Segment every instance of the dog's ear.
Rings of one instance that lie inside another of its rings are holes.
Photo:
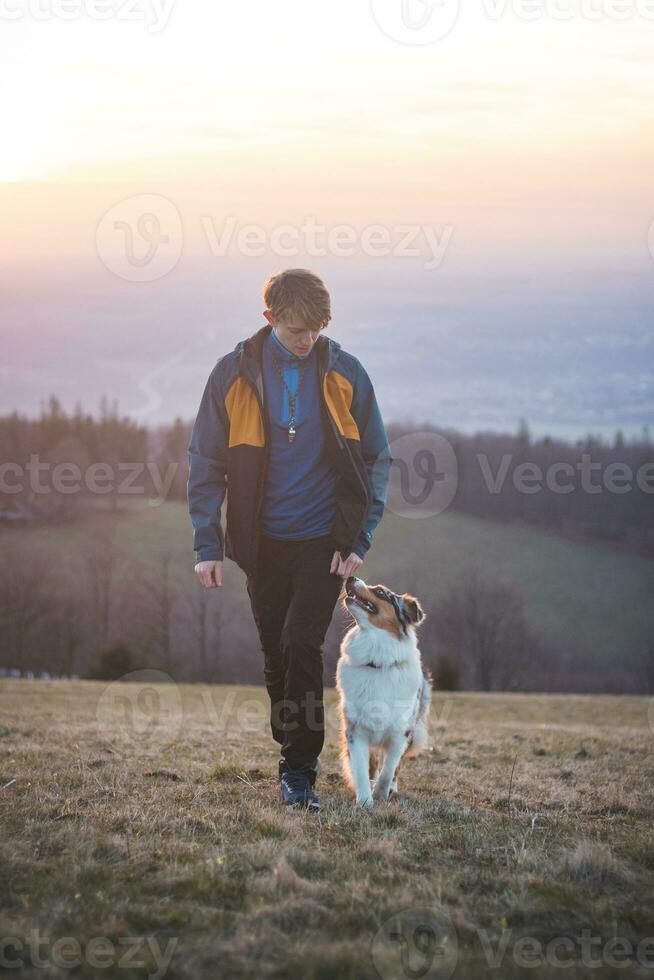
[[[402,597],[405,611],[408,621],[414,625],[418,625],[427,617],[416,598],[405,593]]]

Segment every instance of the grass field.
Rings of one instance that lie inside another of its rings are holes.
[[[546,640],[585,657],[587,664],[610,665],[616,671],[637,671],[644,651],[654,640],[654,562],[599,546],[570,541],[533,528],[500,524],[449,511],[426,520],[410,520],[387,512],[376,534],[373,548],[362,567],[362,575],[372,581],[383,581],[396,591],[411,591],[420,598],[426,612],[466,570],[475,567],[490,580],[513,586],[523,597],[530,623]],[[180,588],[194,586],[191,526],[185,503],[169,502],[154,508],[140,500],[129,507],[123,505],[116,517],[103,511],[74,525],[33,530],[2,531],[3,541],[15,541],[21,554],[36,546],[44,553],[48,568],[64,579],[68,565],[73,565],[80,547],[102,532],[113,535],[119,553],[155,567],[164,550],[173,557],[171,572]],[[224,572],[225,585],[221,596],[236,616],[251,619],[243,574],[235,564],[226,560]]]
[[[103,685],[97,682],[0,681],[0,807],[2,852],[1,937],[14,939],[3,955],[24,964],[21,976],[220,978],[391,978],[646,977],[654,975],[654,928],[654,801],[653,712],[646,698],[568,697],[517,695],[433,695],[430,752],[405,763],[400,797],[367,812],[356,808],[338,772],[334,691],[326,693],[327,738],[318,785],[324,807],[319,815],[285,811],[278,801],[275,748],[268,731],[265,689],[253,687]],[[32,965],[36,929],[48,970]],[[74,971],[61,963],[80,961]]]

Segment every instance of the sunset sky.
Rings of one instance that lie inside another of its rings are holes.
[[[543,2],[542,17],[525,19],[533,4],[467,0],[459,11],[450,0],[434,7],[412,0],[414,19],[442,19],[443,38],[401,26],[399,2],[222,4],[194,1],[134,5],[130,20],[124,0],[101,6],[113,16],[97,19],[92,2],[70,3],[70,20],[55,15],[56,3],[10,0],[0,18],[2,152],[0,158],[2,345],[0,413],[16,408],[33,415],[52,390],[71,409],[77,400],[94,412],[102,390],[128,413],[150,423],[194,414],[205,378],[217,357],[262,324],[261,284],[269,273],[288,266],[308,266],[324,277],[333,298],[332,335],[365,362],[388,416],[410,413],[464,428],[510,428],[525,413],[535,427],[569,434],[622,427],[635,431],[653,415],[654,203],[654,2]],[[145,198],[172,257],[154,277],[142,263],[120,265],[126,224],[134,217],[134,254],[145,256],[148,246],[136,236],[138,209],[112,211],[122,201]],[[301,229],[308,218],[327,229],[347,225],[354,244],[347,255],[328,250],[308,255]],[[369,226],[384,226],[392,246],[376,256],[362,244]],[[238,247],[236,234],[245,225],[260,229],[260,255]],[[413,227],[417,255],[392,254],[406,225]],[[290,226],[298,245],[281,254],[274,242],[280,226]],[[231,220],[235,236],[221,253],[217,241]],[[400,331],[408,370],[395,371]]]

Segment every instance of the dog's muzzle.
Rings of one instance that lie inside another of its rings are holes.
[[[378,610],[376,605],[367,599],[359,595],[357,589],[357,583],[360,581],[354,576],[349,576],[345,583],[346,597],[346,602],[349,600],[355,603],[362,608],[371,613],[376,613]]]

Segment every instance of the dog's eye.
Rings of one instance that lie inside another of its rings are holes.
[[[380,597],[385,597],[385,592],[383,589],[379,588],[375,588],[374,590],[373,588],[373,593]]]

